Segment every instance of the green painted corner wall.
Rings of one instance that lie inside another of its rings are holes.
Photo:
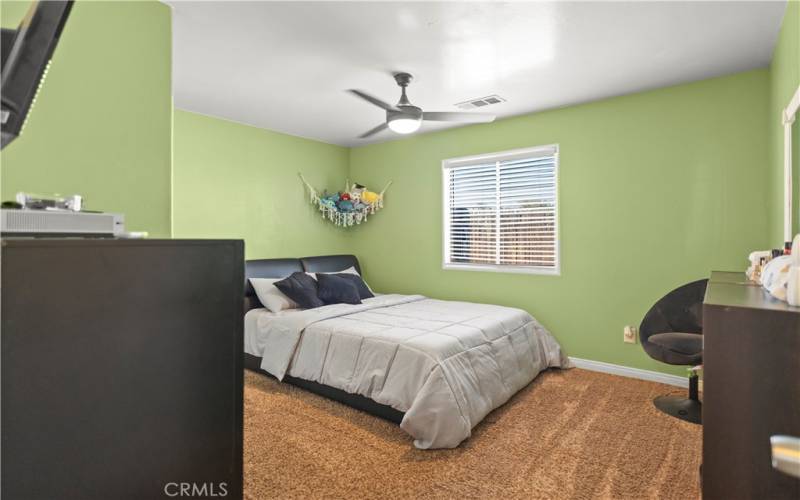
[[[22,135],[0,152],[0,189],[3,200],[13,199],[17,191],[42,193],[83,194],[88,209],[125,213],[128,230],[148,231],[152,237],[170,237],[171,113],[171,12],[169,7],[157,1],[129,1],[99,2],[80,0],[74,6],[55,53],[46,79]],[[16,28],[30,4],[26,1],[3,0],[0,4],[0,22],[3,27]]]
[[[302,172],[308,181],[321,189],[343,187],[347,176],[349,155],[347,148],[321,143],[176,109],[174,118],[173,211],[174,236],[181,238],[244,238],[247,258],[295,257],[318,254],[345,253],[349,251],[349,231],[343,231],[324,221],[308,201],[298,174]]]
[[[784,136],[781,114],[800,85],[800,0],[790,0],[787,4],[777,42],[774,51],[769,73],[770,82],[769,123],[770,139],[769,148],[770,184],[773,188],[770,197],[770,239],[771,247],[775,248],[783,243],[783,177],[784,167],[783,158]],[[793,128],[795,141],[800,141],[800,124],[796,123]],[[800,213],[795,212],[794,223],[795,230],[799,227]],[[794,193],[799,193],[795,182]],[[800,176],[795,175],[795,181]]]
[[[649,307],[669,290],[689,281],[705,277],[714,269],[744,269],[748,252],[767,246],[767,187],[762,181],[768,144],[767,117],[770,78],[765,69],[473,126],[416,136],[401,140],[351,149],[350,177],[361,184],[378,185],[392,178],[385,209],[367,224],[358,228],[352,248],[368,271],[371,286],[382,292],[420,293],[439,298],[498,303],[528,310],[553,332],[569,355],[639,368],[677,373],[682,371],[656,362],[644,354],[640,346],[622,343],[623,325],[637,325]],[[554,276],[442,270],[442,200],[441,161],[447,158],[547,144],[560,144],[559,202],[562,275]]]

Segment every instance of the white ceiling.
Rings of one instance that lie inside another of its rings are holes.
[[[388,130],[366,141],[355,137],[383,121],[384,112],[346,92],[350,87],[363,90],[394,104],[400,93],[390,73],[404,70],[416,76],[408,91],[410,101],[428,111],[457,111],[455,103],[496,93],[508,101],[483,109],[502,118],[761,67],[769,64],[786,2],[537,2],[533,3],[445,2],[404,3],[394,2],[189,2],[173,0],[173,77],[175,106],[183,109],[334,144],[351,146],[400,138]],[[442,124],[426,124],[420,132],[443,128]]]

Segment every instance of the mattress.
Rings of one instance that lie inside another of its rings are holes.
[[[390,294],[368,299],[359,305],[336,304],[313,309],[271,313],[262,308],[249,311],[245,318],[245,351],[262,359],[261,368],[280,379],[287,375],[313,381],[366,397],[405,413],[401,427],[414,438],[414,445],[419,448],[453,448],[470,436],[471,430],[492,410],[501,405],[548,367],[567,367],[568,361],[553,336],[526,311],[502,306],[430,299],[423,296]]]

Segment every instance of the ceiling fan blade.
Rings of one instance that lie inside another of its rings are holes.
[[[385,122],[370,130],[359,136],[359,138],[367,138],[388,128],[388,126]]]
[[[494,115],[475,113],[447,112],[423,112],[423,120],[434,121],[443,121],[469,123],[485,123],[492,122],[496,119]]]
[[[379,107],[385,110],[397,111],[397,108],[377,98],[359,90],[354,89],[350,89],[349,92]]]

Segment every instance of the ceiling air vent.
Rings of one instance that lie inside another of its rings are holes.
[[[481,108],[489,105],[498,104],[506,100],[496,94],[476,99],[470,99],[470,100],[458,103],[455,106],[461,109],[472,109]]]

